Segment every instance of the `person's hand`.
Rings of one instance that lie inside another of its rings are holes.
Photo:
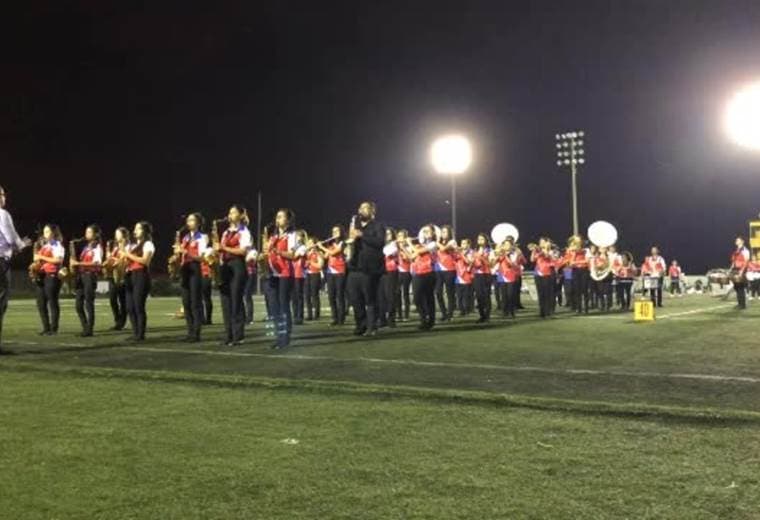
[[[181,245],[177,245],[175,244],[173,248],[173,252],[176,254],[181,254],[182,252],[182,247]]]
[[[79,266],[80,262],[76,260],[70,260],[70,265],[73,267]]]
[[[33,261],[39,261],[41,259],[41,255],[37,254],[34,254],[33,257]]]
[[[355,239],[356,238],[360,238],[363,236],[363,232],[360,230],[355,228],[351,230],[350,237]]]
[[[32,245],[33,241],[28,237],[23,237],[22,239],[23,245],[24,243],[23,248],[29,247]]]

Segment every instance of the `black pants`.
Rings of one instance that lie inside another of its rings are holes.
[[[306,299],[307,305],[307,319],[311,320],[314,319],[318,320],[320,316],[321,304],[320,298],[321,280],[321,273],[309,273],[306,282],[307,287],[306,291],[307,295]]]
[[[59,327],[60,312],[59,297],[61,286],[61,281],[56,274],[46,274],[38,281],[37,302],[37,306],[44,332],[57,332]]]
[[[415,305],[419,314],[422,327],[429,329],[433,327],[435,323],[435,288],[436,282],[435,273],[432,272],[420,275],[414,275],[412,278],[412,285]]]
[[[151,279],[149,273],[143,269],[128,272],[125,280],[126,294],[126,301],[127,311],[132,329],[134,338],[141,340],[145,339],[147,320],[146,304],[151,286]]]
[[[494,294],[496,302],[496,309],[499,311],[503,311],[503,306],[501,290],[498,288],[499,284],[498,279],[496,275],[492,275],[491,289]]]
[[[633,280],[629,278],[621,278],[617,280],[617,286],[618,303],[622,309],[626,310],[630,310],[631,297],[633,282]]]
[[[611,295],[611,279],[607,277],[601,280],[592,280],[593,289],[599,309],[603,311],[609,310],[612,306]]]
[[[270,289],[271,311],[276,326],[277,344],[281,346],[285,346],[289,344],[292,327],[291,296],[294,278],[270,276],[268,281]]]
[[[0,346],[2,343],[2,332],[4,315],[7,309],[9,297],[10,285],[10,261],[4,258],[0,258]]]
[[[491,309],[492,305],[491,300],[491,288],[492,274],[475,274],[474,279],[474,288],[478,311],[481,319],[486,320],[490,319]]]
[[[292,303],[292,309],[293,321],[297,324],[302,324],[304,320],[305,291],[306,279],[304,278],[293,278]]]
[[[564,278],[561,276],[557,276],[555,279],[555,284],[554,288],[556,305],[563,306],[563,293],[562,291],[564,283]]]
[[[534,277],[538,294],[540,316],[544,318],[552,315],[554,310],[554,288],[555,284],[554,275],[542,276],[537,275]]]
[[[247,272],[245,264],[242,258],[235,258],[224,263],[220,267],[220,276],[221,282],[219,288],[226,342],[239,342],[244,338],[245,326],[245,319],[243,298],[247,277]]]
[[[652,303],[658,307],[662,307],[662,297],[663,283],[663,279],[664,278],[660,277],[657,284],[657,288],[649,290]]]
[[[753,280],[749,282],[750,293],[752,297],[760,297],[760,279],[756,280]]]
[[[328,273],[327,278],[328,298],[331,310],[332,320],[334,324],[342,324],[345,322],[346,310],[345,287],[346,289],[346,274],[340,274]]]
[[[111,278],[109,281],[109,301],[114,321],[114,328],[118,330],[123,329],[127,321],[126,298],[126,288],[123,282],[117,285]]]
[[[563,287],[565,298],[565,307],[569,307],[573,310],[575,310],[574,306],[574,302],[572,296],[572,279],[563,278]]]
[[[514,317],[517,306],[516,294],[517,284],[514,282],[507,282],[499,284],[499,288],[501,293],[502,307],[503,315]]]
[[[670,286],[670,294],[672,295],[677,293],[678,295],[682,294],[681,286],[680,284],[680,280],[676,278],[677,279],[671,279]]]
[[[88,334],[92,334],[95,322],[95,302],[97,282],[98,277],[96,273],[88,272],[82,272],[77,275],[75,294],[75,308],[81,324],[83,333]]]
[[[202,291],[203,279],[200,262],[192,261],[182,265],[180,272],[181,282],[180,282],[185,319],[187,325],[188,337],[199,339],[202,325],[205,321],[204,317],[202,297]]]
[[[204,276],[202,279],[202,298],[204,322],[205,325],[211,325],[212,323],[213,304],[212,297],[212,290],[213,282],[210,276]]]
[[[461,316],[467,315],[473,312],[473,287],[471,283],[465,284],[456,284],[457,306]]]
[[[523,309],[523,306],[521,302],[521,293],[523,281],[521,276],[516,279],[516,300],[517,304],[516,305],[517,309]]]
[[[412,280],[412,275],[408,272],[399,272],[400,304],[397,308],[399,319],[409,319],[410,313],[410,291]]]
[[[589,270],[585,268],[573,268],[572,272],[571,287],[571,293],[572,307],[577,313],[586,312],[587,314],[589,307],[589,278],[590,280]]]
[[[356,329],[361,330],[365,329],[370,330],[374,330],[377,325],[377,297],[381,273],[375,273],[371,274],[357,271],[353,271],[348,274],[347,284],[349,297],[353,311]]]
[[[746,281],[743,281],[739,283],[734,283],[734,289],[736,293],[738,306],[743,309],[746,308],[746,293],[747,285]]]
[[[243,301],[245,310],[244,312],[245,316],[245,322],[249,324],[253,323],[254,319],[254,302],[253,297],[257,282],[257,277],[256,273],[247,273],[246,283],[244,289],[244,297]]]
[[[397,305],[399,301],[400,294],[399,289],[399,275],[398,271],[385,272],[381,277],[378,298],[379,318],[381,325],[389,324],[395,324],[396,319]]]
[[[438,271],[436,274],[436,286],[435,290],[437,302],[443,321],[453,317],[456,303],[455,285],[456,275],[456,271]],[[446,300],[444,300],[444,289],[446,294]]]

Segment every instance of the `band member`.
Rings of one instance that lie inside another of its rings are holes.
[[[646,257],[642,266],[641,271],[643,276],[655,279],[650,287],[650,297],[653,303],[658,307],[662,307],[662,296],[663,280],[667,265],[663,257],[659,253],[658,247],[652,247],[649,256]]]
[[[199,213],[192,213],[187,216],[185,221],[186,233],[181,238],[180,244],[176,246],[174,253],[180,256],[181,267],[180,274],[183,307],[187,328],[186,342],[194,343],[200,341],[201,328],[205,320],[203,309],[202,294],[203,279],[202,266],[203,260],[209,247],[208,236],[201,231],[203,216]]]
[[[489,245],[489,240],[486,234],[480,233],[477,237],[476,249],[473,254],[474,284],[474,289],[479,315],[478,323],[484,323],[489,321],[491,312],[491,288],[492,278],[490,262],[491,249]]]
[[[384,225],[376,220],[376,206],[374,202],[366,201],[361,203],[356,216],[353,220],[349,235],[349,239],[354,241],[349,246],[353,248],[348,268],[348,288],[355,321],[354,335],[374,336],[377,330],[378,316],[377,298],[381,277],[385,268],[383,249],[385,242],[386,230]]]
[[[108,281],[108,286],[109,302],[113,317],[114,325],[111,330],[118,331],[123,329],[126,323],[128,316],[126,306],[125,272],[126,266],[125,262],[122,258],[121,252],[126,250],[130,240],[129,230],[124,227],[119,227],[115,230],[113,240],[109,242],[107,254],[106,258],[104,262]]]
[[[736,248],[732,254],[731,259],[731,275],[734,288],[737,298],[737,307],[740,309],[746,309],[746,273],[750,257],[749,251],[744,244],[744,239],[741,237],[736,237],[735,242]]]
[[[316,246],[316,240],[312,236],[307,243],[308,250],[306,263],[307,267],[306,291],[307,295],[306,300],[307,316],[306,321],[319,320],[321,308],[320,292],[322,281],[322,273],[324,266],[324,258]]]
[[[126,289],[126,301],[127,311],[133,332],[132,341],[144,341],[147,324],[146,302],[151,288],[151,280],[149,267],[155,251],[155,247],[152,241],[152,226],[147,222],[143,221],[136,224],[133,231],[133,241],[126,249],[120,253],[122,259],[127,261],[125,285]]]
[[[396,234],[396,241],[399,246],[398,271],[399,271],[399,296],[400,300],[397,306],[397,316],[400,321],[408,321],[410,316],[410,309],[411,305],[410,296],[410,290],[412,281],[411,266],[411,258],[405,248],[410,235],[406,229],[399,229]]]
[[[434,229],[432,225],[426,225],[421,229],[422,239],[419,243],[414,244],[412,240],[408,238],[405,249],[408,256],[412,261],[412,284],[415,304],[420,317],[420,330],[429,330],[433,328],[435,323],[435,289],[434,256],[437,246],[434,236]]]
[[[630,310],[631,296],[634,280],[637,275],[637,268],[629,255],[623,255],[619,266],[615,270],[615,274],[617,281],[618,302],[622,310]]]
[[[204,325],[213,325],[213,308],[212,293],[216,274],[217,264],[211,265],[208,260],[208,254],[212,253],[213,249],[207,248],[207,254],[201,264],[201,272],[202,276],[201,287],[201,298],[202,298]]]
[[[583,246],[583,239],[578,234],[569,239],[565,254],[562,261],[563,265],[567,265],[572,268],[571,281],[571,304],[573,309],[579,314],[583,312],[587,314],[589,309],[589,271],[590,259],[589,252]]]
[[[669,288],[671,297],[675,295],[682,296],[681,279],[683,275],[682,269],[676,260],[672,260],[670,267],[668,269],[668,274],[670,281],[670,288]]]
[[[245,323],[251,326],[254,322],[254,303],[253,298],[258,280],[257,272],[258,260],[258,251],[252,247],[245,256],[246,272],[246,282],[244,290],[244,305]]]
[[[334,225],[331,234],[333,240],[330,244],[318,246],[327,258],[327,271],[326,278],[328,293],[328,298],[331,310],[332,321],[330,326],[343,325],[345,321],[346,311],[345,289],[346,285],[346,262],[344,252],[344,241],[345,233],[343,227],[339,225]]]
[[[276,342],[271,348],[279,349],[289,346],[292,326],[291,299],[294,272],[293,263],[297,246],[296,234],[293,230],[294,220],[294,213],[288,209],[281,209],[276,212],[275,223],[275,231],[269,240],[267,250],[270,275],[269,280],[272,311],[276,329]]]
[[[31,241],[27,238],[21,238],[16,231],[11,215],[5,208],[7,195],[2,187],[0,187],[0,347],[2,343],[3,318],[7,308],[9,296],[11,271],[10,268],[10,260],[14,253],[22,250],[31,245]]]
[[[460,250],[456,256],[457,266],[456,291],[457,293],[457,307],[461,316],[469,315],[474,310],[473,293],[473,253],[470,239],[462,239],[460,243]]]
[[[62,236],[57,225],[53,224],[44,225],[41,241],[34,248],[39,248],[35,253],[33,259],[37,264],[37,306],[43,328],[39,335],[57,335],[60,316],[59,296],[61,287],[61,281],[59,274],[63,264],[65,252],[62,242]]]
[[[511,239],[507,238],[494,254],[495,264],[497,268],[497,286],[501,292],[502,314],[506,317],[514,318],[517,307],[517,299],[516,295],[517,287],[517,280],[522,274],[522,265],[525,261],[521,253],[515,246]]]
[[[595,253],[591,258],[590,269],[593,274],[592,278],[593,282],[592,285],[597,307],[603,312],[610,310],[612,305],[611,290],[612,268],[608,253],[606,248],[598,248]]]
[[[387,227],[385,235],[385,244],[383,251],[385,266],[385,270],[381,277],[378,297],[379,317],[379,323],[381,327],[388,326],[392,328],[396,326],[396,305],[399,299],[399,274],[398,270],[399,256],[399,249],[395,239],[396,235],[395,231]]]
[[[760,251],[755,253],[754,257],[747,265],[747,276],[750,292],[750,300],[757,298],[760,298]]]
[[[541,237],[538,245],[531,248],[531,260],[535,265],[534,269],[535,273],[535,281],[538,294],[540,314],[541,318],[546,318],[552,315],[554,311],[554,282],[556,262],[551,253],[551,244],[548,238]]]
[[[305,291],[306,281],[306,267],[307,257],[306,238],[307,236],[305,230],[299,230],[295,232],[296,246],[293,255],[293,271],[294,275],[293,279],[292,306],[293,322],[298,325],[303,324],[304,318]]]
[[[222,341],[223,346],[241,345],[245,334],[245,317],[243,299],[247,276],[245,259],[252,244],[252,238],[248,226],[248,219],[246,211],[242,205],[234,204],[229,208],[227,220],[229,225],[222,235],[220,242],[214,245],[214,250],[220,255],[220,285],[219,289],[225,333],[225,337]]]
[[[438,241],[438,248],[436,256],[435,270],[436,274],[436,295],[438,306],[441,312],[442,321],[449,321],[453,318],[456,301],[455,289],[456,273],[456,257],[458,248],[453,233],[452,227],[448,225],[441,226],[441,235]],[[444,288],[446,295],[446,300],[444,300]]]
[[[611,299],[614,299],[614,304],[619,307],[622,306],[619,298],[620,294],[617,289],[618,279],[617,274],[622,264],[622,256],[618,253],[615,245],[608,246],[608,259],[609,257],[612,273],[611,272],[612,279],[610,285],[610,290],[612,294]]]
[[[89,337],[93,335],[95,319],[95,300],[97,283],[103,261],[103,249],[101,243],[101,232],[99,226],[92,224],[85,229],[85,237],[86,245],[79,254],[79,260],[72,259],[71,267],[76,268],[75,303],[76,311],[82,327],[81,337]]]

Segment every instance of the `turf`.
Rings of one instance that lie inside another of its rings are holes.
[[[6,317],[5,342],[12,355],[0,357],[0,443],[0,509],[7,518],[754,518],[760,509],[760,369],[757,333],[760,303],[741,313],[729,302],[702,296],[667,301],[655,323],[636,324],[628,314],[573,316],[563,313],[553,320],[539,320],[532,306],[514,321],[496,319],[483,327],[466,318],[424,334],[407,323],[372,340],[357,340],[349,332],[314,323],[297,328],[292,349],[273,353],[261,322],[250,328],[248,343],[234,349],[218,346],[220,326],[207,328],[203,345],[179,344],[183,324],[170,316],[177,306],[175,299],[151,299],[148,343],[135,346],[124,343],[124,334],[104,331],[110,325],[105,302],[99,302],[97,337],[80,339],[71,303],[65,302],[62,333],[56,338],[36,337],[37,319],[32,302],[15,300]]]

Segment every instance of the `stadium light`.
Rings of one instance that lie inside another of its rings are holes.
[[[730,100],[727,106],[725,116],[725,128],[732,140],[740,146],[760,151],[760,82],[746,87],[735,94]]]
[[[559,133],[555,135],[556,141],[557,165],[560,168],[568,168],[571,174],[572,206],[573,234],[575,235],[579,234],[578,211],[577,176],[579,167],[585,164],[585,131],[573,131],[571,132]]]
[[[430,150],[430,156],[431,162],[437,173],[449,175],[451,182],[451,223],[452,227],[455,232],[457,227],[456,218],[456,177],[461,174],[465,173],[470,166],[472,161],[472,150],[470,142],[465,136],[459,135],[448,135],[437,138],[433,143]]]

